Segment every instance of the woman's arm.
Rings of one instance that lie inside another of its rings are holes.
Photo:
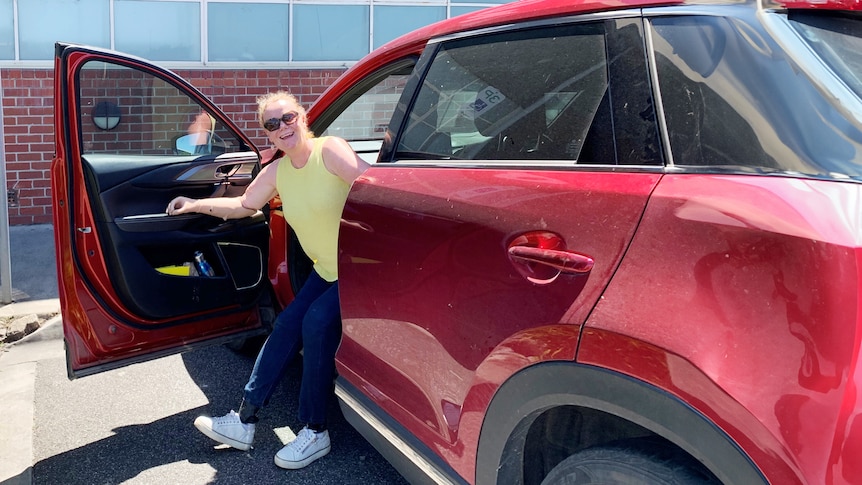
[[[365,171],[370,165],[359,157],[345,140],[337,137],[332,137],[327,139],[322,149],[323,162],[328,171],[342,179],[349,185]]]
[[[275,183],[277,167],[277,163],[273,163],[266,166],[249,185],[243,195],[239,197],[218,197],[202,199],[193,199],[185,197],[177,197],[168,204],[166,211],[168,215],[176,215],[190,213],[199,213],[211,215],[225,220],[241,218],[251,216],[277,194]]]

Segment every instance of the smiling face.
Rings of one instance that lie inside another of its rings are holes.
[[[262,120],[278,119],[278,126],[272,131],[267,131],[267,135],[270,141],[273,145],[287,153],[292,152],[305,141],[310,138],[303,110],[292,100],[283,99],[276,99],[266,105],[262,113]],[[295,120],[289,124],[281,119],[288,114],[296,114]]]

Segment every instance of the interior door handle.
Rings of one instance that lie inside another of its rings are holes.
[[[508,249],[509,256],[514,260],[525,263],[534,263],[549,266],[561,272],[571,274],[582,274],[590,272],[594,264],[594,260],[587,256],[573,252],[564,250],[558,250],[524,246],[513,246]]]

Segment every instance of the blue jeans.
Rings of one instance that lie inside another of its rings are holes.
[[[287,366],[299,350],[303,348],[303,366],[298,415],[300,422],[306,424],[325,424],[328,404],[333,391],[333,380],[335,376],[335,354],[339,345],[342,332],[337,282],[330,284],[313,271],[293,301],[277,317],[271,333],[260,350],[244,393],[245,402],[258,407],[266,405],[281,379]]]

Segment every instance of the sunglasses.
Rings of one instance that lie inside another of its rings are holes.
[[[297,112],[289,112],[284,114],[279,118],[273,118],[266,120],[263,124],[264,129],[269,132],[273,132],[280,128],[282,122],[287,125],[291,125],[297,122],[299,116]]]

